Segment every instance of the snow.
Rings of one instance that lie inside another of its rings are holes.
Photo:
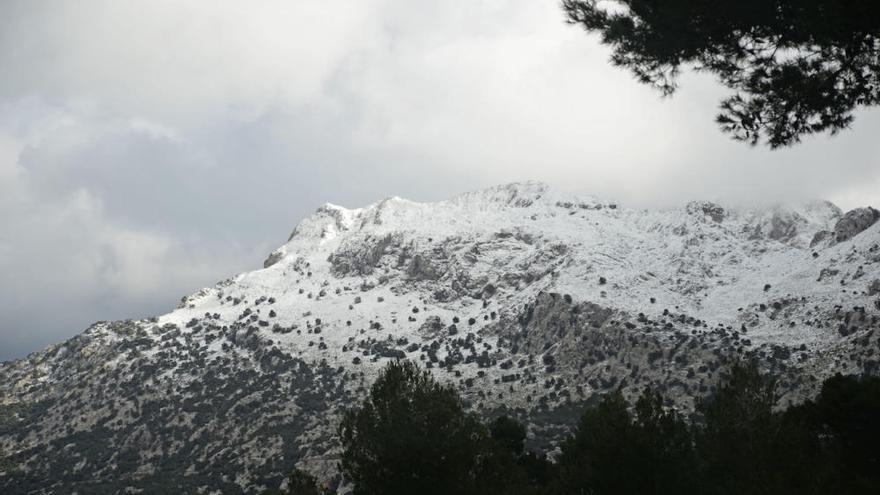
[[[539,182],[501,185],[429,204],[394,197],[355,209],[326,203],[298,224],[286,242],[270,254],[264,268],[237,275],[185,297],[177,309],[154,319],[95,324],[80,336],[19,361],[0,364],[5,380],[0,403],[33,402],[49,397],[60,397],[51,413],[33,418],[46,438],[31,435],[13,451],[65,437],[72,413],[79,428],[90,428],[118,402],[118,417],[138,426],[128,389],[105,377],[142,387],[153,400],[177,393],[169,407],[178,407],[181,399],[208,400],[204,393],[186,391],[192,382],[227,380],[242,393],[239,404],[268,393],[246,377],[254,373],[287,380],[329,366],[334,395],[319,387],[288,391],[264,405],[281,416],[255,416],[234,426],[239,434],[230,445],[261,463],[275,440],[254,435],[248,428],[306,416],[311,436],[328,439],[337,414],[360,398],[383,366],[406,349],[406,358],[433,364],[434,376],[453,385],[475,410],[489,412],[498,407],[535,413],[626,385],[628,394],[648,384],[662,383],[674,404],[687,410],[721,373],[722,357],[755,353],[770,370],[783,372],[785,400],[804,399],[830,374],[869,372],[875,363],[880,302],[867,288],[880,277],[880,222],[842,243],[830,238],[810,247],[816,232],[833,230],[842,213],[827,201],[749,209],[697,200],[665,210],[638,210],[595,196],[563,194]],[[304,459],[324,467],[336,465],[329,444],[303,437],[310,449]],[[320,391],[329,403],[317,413],[296,405],[297,394]],[[547,438],[560,433],[556,426],[539,426],[548,416],[531,425]],[[471,358],[444,366],[442,361],[454,351]],[[299,358],[295,367],[274,366],[289,357]],[[84,407],[72,403],[73,397],[88,397]],[[443,323],[431,329],[429,318]]]
[[[837,304],[852,305],[854,294],[841,292],[839,277],[816,282],[821,268],[838,264],[841,275],[853,272],[863,258],[844,261],[852,249],[865,251],[880,238],[877,224],[851,242],[827,247],[815,258],[808,242],[818,230],[832,230],[841,212],[829,202],[815,202],[750,210],[698,201],[676,209],[650,211],[630,209],[594,197],[562,194],[541,183],[529,182],[499,186],[434,203],[419,203],[393,197],[356,210],[327,203],[299,224],[285,244],[275,251],[279,260],[267,268],[243,274],[188,298],[185,306],[161,317],[158,324],[173,323],[183,328],[188,320],[210,313],[220,314],[219,324],[232,324],[246,307],[253,307],[262,320],[271,309],[278,314],[269,324],[298,325],[300,332],[268,336],[294,354],[348,365],[352,356],[338,352],[352,337],[405,338],[420,345],[424,340],[417,330],[427,316],[438,316],[448,324],[455,315],[465,318],[480,315],[479,301],[465,296],[448,302],[434,300],[435,289],[448,286],[452,273],[443,273],[439,281],[408,280],[405,269],[382,257],[374,274],[334,274],[330,255],[354,251],[371,240],[392,236],[396,245],[409,246],[416,255],[453,257],[459,269],[465,261],[469,279],[484,279],[500,288],[491,303],[500,311],[514,311],[542,292],[557,292],[634,314],[658,315],[665,307],[704,320],[710,325],[738,327],[750,321],[746,314],[760,303],[795,295],[827,307]],[[821,345],[834,335],[763,318],[748,331],[753,340]],[[540,268],[533,281],[503,284],[505,275]],[[768,230],[780,226],[795,229],[784,239],[768,238]],[[307,334],[306,320],[313,324],[316,317],[322,319],[322,334]],[[276,298],[276,303],[253,306],[254,302],[267,294]],[[717,222],[712,216],[715,207],[723,208],[724,218]],[[471,330],[477,331],[490,323],[480,318]],[[869,281],[879,274],[875,264],[864,279]],[[224,300],[229,295],[245,302],[236,306]],[[382,330],[369,329],[370,321],[381,321]],[[428,308],[414,316],[410,311],[413,306]],[[328,349],[316,349],[322,339]]]

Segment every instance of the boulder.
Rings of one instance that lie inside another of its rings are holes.
[[[268,268],[273,265],[280,261],[284,257],[284,253],[280,250],[276,250],[270,254],[264,262],[263,265],[264,268]]]
[[[707,201],[694,201],[686,204],[686,212],[691,215],[706,217],[717,223],[721,223],[725,218],[727,214],[723,207],[715,203]]]
[[[846,213],[836,224],[834,230],[835,240],[838,242],[843,242],[851,239],[871,226],[880,219],[880,211],[870,207],[864,208],[857,208]]]
[[[807,221],[797,213],[785,211],[775,211],[771,218],[767,221],[766,228],[767,235],[769,238],[777,241],[786,242],[791,240],[797,236],[801,227],[806,225]]]
[[[814,235],[810,243],[811,248],[832,238],[833,233],[829,231],[825,230],[820,230]]]

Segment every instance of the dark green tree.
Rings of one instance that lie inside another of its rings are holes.
[[[331,491],[326,488],[321,486],[316,478],[309,473],[299,469],[295,469],[289,476],[287,480],[287,486],[286,490],[270,491],[264,495],[330,495]]]
[[[630,464],[631,451],[629,447],[632,441],[632,422],[623,395],[618,391],[603,397],[596,406],[588,408],[582,416],[573,435],[564,442],[558,465],[558,476],[553,488],[554,494],[583,493],[605,494],[617,489],[624,489],[619,493],[631,493],[627,476],[622,465]]]
[[[4,450],[0,446],[0,473],[6,472],[12,469],[12,464],[10,460],[6,456]]]
[[[606,395],[597,406],[586,409],[573,436],[564,443],[558,468],[559,474],[552,489],[553,493],[564,494],[578,493],[607,494],[669,494],[694,493],[693,470],[693,441],[688,426],[676,412],[664,408],[661,396],[648,388],[637,401],[635,417],[630,414],[627,403],[620,392]]]
[[[664,400],[660,393],[648,387],[638,399],[635,406],[635,448],[639,453],[637,460],[638,477],[645,490],[641,493],[672,494],[693,493],[695,489],[696,477],[694,473],[695,457],[693,436],[690,426],[676,410],[663,407]]]
[[[698,404],[698,410],[705,418],[697,434],[697,446],[705,484],[704,489],[705,493],[730,494],[769,493],[768,481],[771,476],[770,455],[770,439],[776,428],[772,409],[776,402],[775,385],[760,373],[756,363],[733,363],[727,380],[712,396]]]
[[[441,385],[410,361],[390,363],[374,383],[366,400],[361,406],[345,414],[338,431],[343,448],[340,467],[345,478],[354,484],[354,494],[361,495],[419,494],[423,495],[466,494],[475,492],[481,453],[488,436],[485,428],[475,416],[464,411],[459,397],[452,387]]]
[[[489,423],[490,438],[483,446],[480,460],[477,487],[477,493],[503,493],[513,495],[540,494],[551,478],[551,467],[547,457],[525,450],[526,428],[521,423],[507,416],[501,416]]]
[[[611,63],[631,70],[639,81],[652,85],[668,96],[675,91],[677,78],[683,66],[713,74],[734,93],[722,102],[717,122],[735,138],[754,144],[764,139],[772,148],[798,143],[803,136],[823,132],[835,133],[849,126],[855,109],[880,104],[880,1],[867,0],[563,0],[563,6],[569,22],[601,35],[602,42],[613,49]]]
[[[339,467],[357,494],[465,494],[503,493],[511,495],[568,494],[617,495],[653,494],[746,495],[873,494],[880,485],[880,458],[876,447],[880,442],[880,377],[835,377],[826,381],[817,399],[787,408],[779,409],[774,380],[760,371],[755,361],[733,362],[717,389],[709,397],[697,401],[697,413],[689,423],[674,408],[666,407],[662,396],[648,387],[631,408],[619,390],[605,396],[585,411],[571,436],[564,443],[556,466],[525,448],[526,428],[511,417],[500,416],[485,426],[473,415],[465,412],[455,390],[439,383],[411,362],[395,362],[384,369],[361,406],[345,414],[339,432],[344,450]],[[288,481],[288,493],[307,495],[327,494],[309,474],[296,470]]]
[[[880,377],[857,377],[837,375],[825,381],[820,394],[814,404],[808,403],[792,410],[805,410],[812,414],[815,438],[820,439],[824,455],[822,465],[830,470],[820,481],[827,485],[825,493],[875,493],[880,485],[880,421]]]
[[[696,429],[697,456],[700,461],[704,494],[733,495],[765,494],[770,495],[815,493],[814,466],[817,460],[815,438],[811,436],[808,427],[809,418],[795,414],[785,415],[773,411],[778,399],[774,379],[761,373],[755,361],[733,363],[726,378],[712,396],[698,403],[697,409],[704,416]]]
[[[514,419],[507,416],[499,416],[489,424],[489,431],[492,439],[502,448],[515,457],[522,455],[524,451],[526,435],[526,430],[524,426]]]

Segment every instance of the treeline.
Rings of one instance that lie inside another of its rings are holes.
[[[354,487],[354,495],[509,494],[513,495],[694,494],[718,495],[781,494],[880,494],[880,378],[836,376],[825,381],[817,399],[779,411],[773,382],[752,363],[734,363],[712,396],[699,402],[694,416],[687,418],[664,405],[663,396],[647,388],[631,408],[619,391],[605,396],[594,406],[587,408],[570,437],[561,446],[561,455],[551,464],[545,455],[525,450],[526,428],[512,418],[500,417],[486,424],[474,414],[465,412],[456,391],[435,381],[431,375],[407,361],[387,365],[362,404],[344,416],[338,432],[343,449],[339,470]],[[288,481],[287,494],[322,495],[331,492],[308,473],[296,470]]]

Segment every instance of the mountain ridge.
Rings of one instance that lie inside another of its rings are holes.
[[[782,401],[797,401],[813,394],[822,377],[835,373],[876,373],[880,300],[880,226],[875,209],[863,208],[844,213],[827,201],[749,209],[698,200],[667,210],[636,210],[590,196],[564,194],[536,181],[498,186],[434,203],[418,203],[394,197],[352,210],[327,203],[297,225],[284,245],[269,255],[262,269],[243,273],[185,297],[177,309],[152,319],[95,323],[85,333],[20,360],[0,364],[0,449],[8,452],[21,475],[0,477],[0,486],[12,494],[34,489],[52,492],[72,482],[82,489],[159,489],[176,472],[176,488],[254,492],[277,483],[295,463],[332,478],[335,472],[334,418],[360,398],[387,359],[411,358],[457,388],[472,409],[489,416],[505,409],[528,421],[530,442],[551,448],[564,436],[579,406],[618,386],[631,396],[647,385],[660,386],[675,406],[688,411],[696,397],[710,393],[726,360],[752,356],[779,379]]]

